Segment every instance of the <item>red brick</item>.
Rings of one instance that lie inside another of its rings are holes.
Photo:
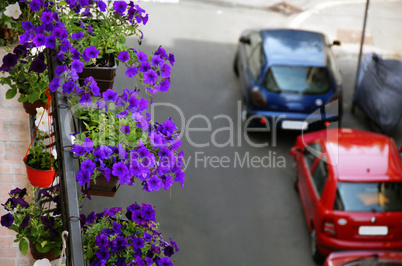
[[[3,258],[16,258],[17,256],[17,248],[15,247],[9,247],[5,248],[0,248],[0,257]]]
[[[10,141],[11,137],[9,136],[11,136],[10,132],[4,131],[1,130],[1,126],[0,128],[0,141]]]
[[[19,266],[16,264],[16,260],[14,259],[6,259],[0,258],[0,265],[9,266]]]
[[[11,166],[8,164],[0,164],[0,173],[2,174],[11,173]],[[0,160],[2,163],[1,159]]]
[[[12,109],[11,114],[13,118],[18,118],[20,120],[26,120],[28,122],[29,120],[28,121],[29,117],[29,114],[27,113],[21,108],[21,109],[13,110]],[[26,124],[28,125],[28,123]]]
[[[16,243],[14,243],[15,237],[13,236],[0,236],[0,247],[11,247],[19,245]]]
[[[19,258],[17,261],[17,265],[20,266],[29,266],[33,265],[34,262],[35,261],[28,258]]]
[[[21,183],[26,184],[24,183],[29,183],[28,179],[26,175],[27,174],[16,174],[15,177],[14,182],[17,183]],[[25,169],[22,170],[25,172]]]
[[[15,188],[15,185],[13,184],[1,184],[0,189],[0,196],[1,198],[8,197],[8,193],[14,188]]]
[[[11,111],[9,110],[1,110],[0,108],[0,116],[2,119],[11,118]]]
[[[0,172],[0,183],[13,183],[15,182],[14,175],[5,174],[1,174]]]
[[[26,141],[14,141],[12,142],[8,142],[4,143],[5,153],[7,156],[8,158],[8,155],[15,155],[13,154],[21,155],[25,155],[26,152],[29,146],[29,143]],[[1,155],[1,151],[0,153]]]
[[[0,141],[0,155],[4,154],[4,149],[5,151],[4,146],[4,142]]]
[[[19,167],[24,165],[23,158],[25,154],[24,152],[23,154],[17,155],[7,155],[9,154],[0,155],[0,163],[3,164],[7,164],[12,165],[18,167]]]

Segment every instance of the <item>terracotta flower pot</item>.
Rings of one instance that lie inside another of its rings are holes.
[[[57,260],[55,259],[59,258],[53,255],[54,249],[53,249],[46,253],[39,253],[36,248],[36,245],[29,241],[29,245],[32,256],[35,260],[38,260],[46,258],[50,261]]]
[[[46,188],[50,186],[53,183],[55,175],[55,170],[41,170],[33,168],[27,164],[28,159],[24,161],[24,162],[26,166],[26,170],[28,178],[32,186],[37,187]]]
[[[23,102],[23,107],[26,113],[31,114],[29,115],[35,116],[36,114],[36,108],[43,107],[45,107],[46,103],[45,104],[42,100],[38,100],[32,103],[27,102],[29,101]]]
[[[103,176],[98,176],[96,179],[96,185],[91,179],[90,183],[90,187],[86,189],[87,194],[95,196],[99,196],[114,197],[120,185],[119,183],[119,179],[117,177],[111,176],[110,180],[108,182],[107,179]]]

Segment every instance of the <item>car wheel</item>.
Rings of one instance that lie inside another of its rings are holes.
[[[238,63],[238,52],[236,52],[236,53],[233,65],[233,70],[237,78],[238,76],[239,78]]]
[[[315,230],[313,226],[311,233],[310,234],[310,243],[311,253],[313,258],[315,262],[320,263],[324,262],[323,261],[323,255],[319,252],[318,247],[316,231]]]

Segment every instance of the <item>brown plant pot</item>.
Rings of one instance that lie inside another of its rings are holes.
[[[82,73],[79,73],[79,82],[82,87],[84,84],[84,82],[87,77],[92,76],[95,80],[96,81],[101,92],[103,92],[107,90],[108,89],[113,89],[114,80],[116,75],[117,66],[116,62],[113,67],[84,67]]]
[[[53,249],[46,253],[39,253],[36,248],[35,244],[34,244],[30,241],[29,240],[29,245],[32,256],[35,260],[38,260],[46,258],[50,261],[56,260],[58,257],[53,255],[54,249]]]
[[[36,114],[36,108],[43,107],[43,108],[47,105],[42,100],[38,100],[32,103],[27,102],[29,101],[23,102],[23,107],[26,113],[31,114],[29,115],[35,116]]]
[[[117,177],[111,176],[110,180],[108,182],[107,179],[103,176],[98,176],[96,179],[96,185],[91,179],[90,184],[90,188],[86,188],[86,193],[93,196],[97,196],[114,197],[119,187],[120,187],[119,180]]]

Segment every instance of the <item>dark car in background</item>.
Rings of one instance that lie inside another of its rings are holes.
[[[243,32],[240,38],[234,62],[234,71],[241,81],[242,93],[242,119],[248,128],[263,127],[268,123],[274,121],[277,128],[295,130],[321,128],[328,125],[332,122],[341,120],[342,112],[342,78],[331,49],[332,45],[340,45],[339,41],[330,42],[326,36],[320,33],[302,30],[282,29],[253,29]]]

